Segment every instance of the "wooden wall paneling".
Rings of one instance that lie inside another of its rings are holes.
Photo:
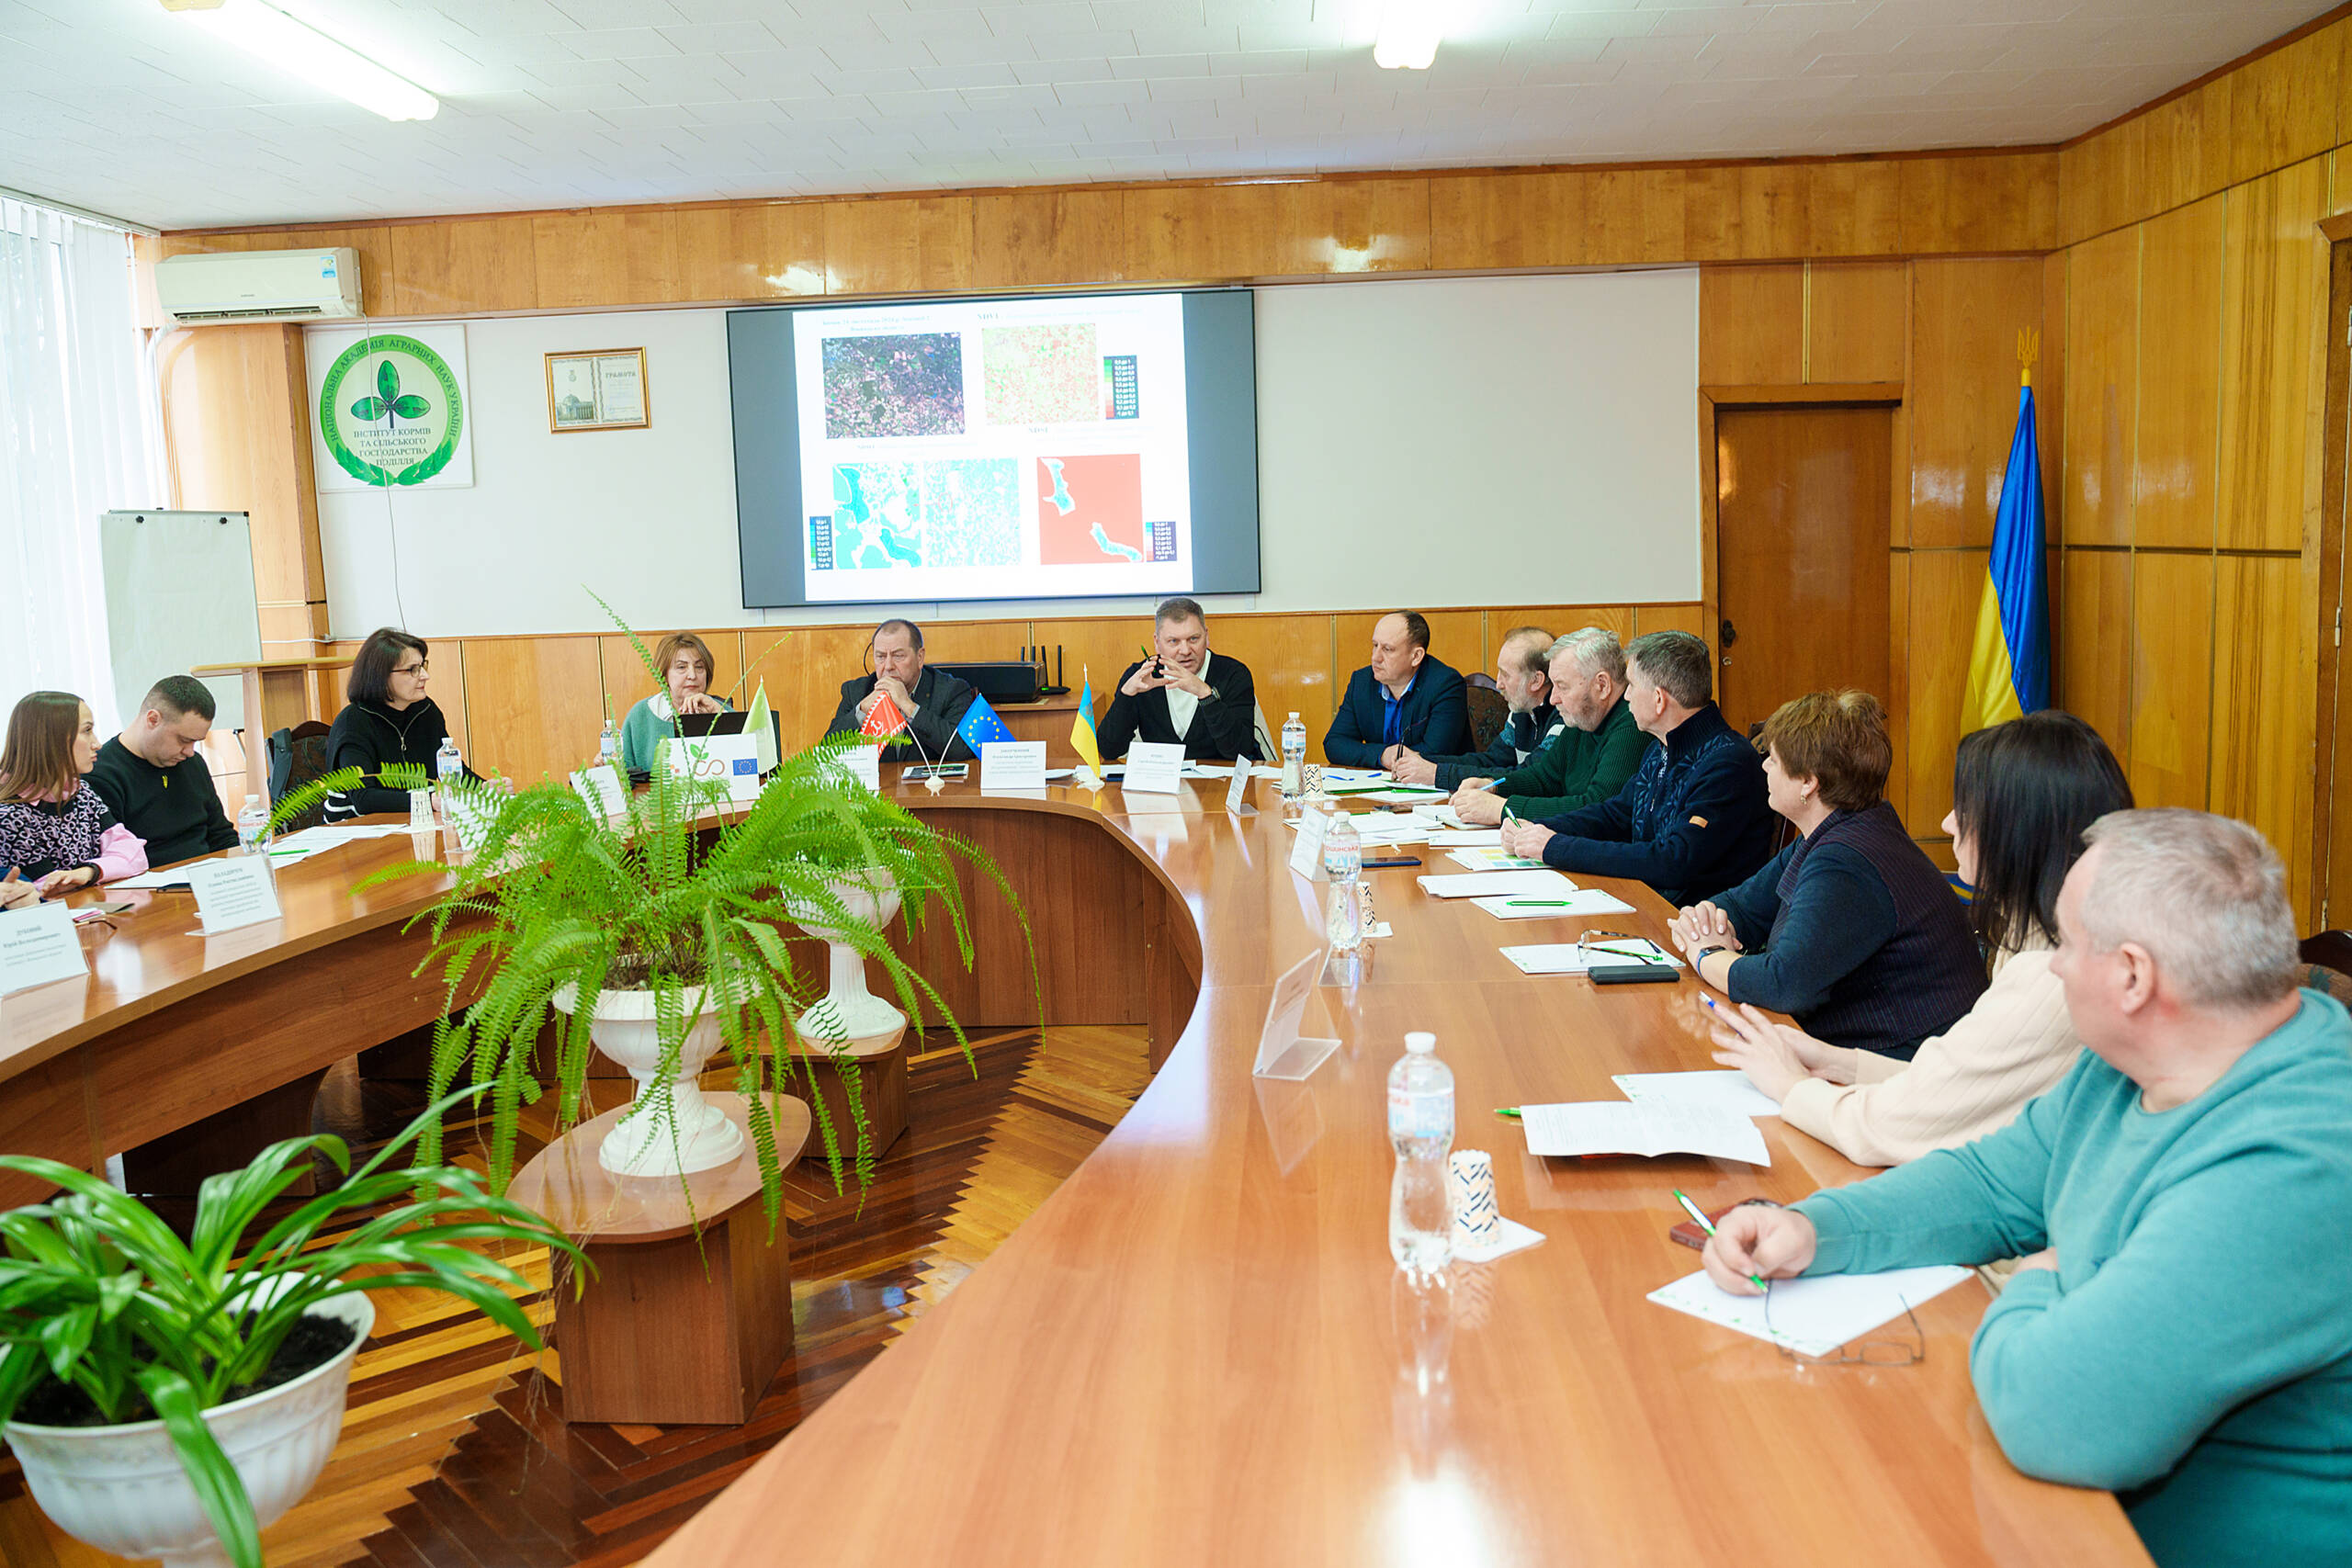
[[[1124,193],[1116,190],[1008,191],[974,197],[974,287],[984,289],[1004,289],[1114,282],[1125,278]]]
[[[1210,281],[1270,276],[1279,271],[1277,236],[1278,186],[1176,186],[1126,190],[1124,202],[1125,252],[1130,278],[1174,281]]]
[[[466,642],[463,678],[471,748],[467,760],[478,773],[504,775],[519,784],[534,784],[548,776],[561,777],[594,756],[602,715],[602,685],[596,638],[586,635],[474,638]]]
[[[1686,175],[1681,168],[1662,169],[1612,169],[1595,172],[1587,176],[1588,263],[1598,266],[1686,260]]]
[[[457,637],[428,641],[428,656],[432,666],[427,690],[442,712],[448,734],[457,739],[462,754],[470,761],[473,756],[469,707],[465,688],[466,661],[464,642]],[[346,701],[348,671],[337,671],[323,694],[334,700],[322,705],[322,721],[330,723]],[[359,645],[356,641],[336,645],[331,651],[339,654],[355,654]]]
[[[2216,195],[2141,224],[2137,422],[2132,474],[2132,541],[2140,546],[2210,547],[2215,540],[2215,477],[2225,197]]]
[[[2223,547],[2301,549],[2316,512],[2320,451],[2316,426],[2324,403],[2327,245],[2314,227],[2325,214],[2327,160],[2312,159],[2230,191],[2224,277],[2221,387],[2220,542]]]
[[[1514,175],[1435,175],[1428,180],[1431,266],[1441,270],[1513,269],[1581,265],[1587,258],[1586,205],[1589,176],[1572,170]]]
[[[1915,837],[1934,837],[1951,807],[1952,767],[1958,743],[1973,636],[1990,549],[1912,550],[1909,558],[1909,612],[1905,664],[1906,677],[1905,729],[1907,742],[1907,797],[1902,804],[1904,820]]]
[[[1894,161],[1845,160],[1806,165],[1807,183],[1806,211],[1809,239],[1808,254],[1819,256],[1893,256],[1902,254],[1901,164]]]
[[[1664,630],[1684,630],[1702,637],[1713,648],[1715,642],[1715,629],[1709,624],[1705,604],[1694,602],[1639,604],[1633,606],[1635,636]]]
[[[1796,257],[1805,254],[1810,181],[1802,164],[1755,164],[1698,167],[1684,170],[1684,255],[1697,261]]]
[[[678,239],[674,211],[665,207],[630,207],[539,214],[531,219],[537,300],[541,310],[648,303],[670,303],[687,298],[680,284]]]
[[[675,211],[676,299],[731,301],[819,295],[825,291],[824,207],[816,202],[766,202],[686,209]]]
[[[1108,711],[1125,667],[1137,660],[1154,634],[1150,611],[1139,609],[1137,614],[1126,616],[1063,618],[1028,622],[1028,633],[1046,647],[1050,662],[1057,647],[1061,649],[1062,680],[1075,695],[1091,677],[1092,684],[1092,709],[1097,721]],[[1262,685],[1256,662],[1228,645],[1234,629],[1246,617],[1214,615],[1210,617],[1211,651],[1228,651],[1249,663]],[[1275,713],[1271,721],[1278,731],[1283,715]],[[1326,616],[1298,617],[1322,623]]]
[[[1908,270],[1905,263],[1815,263],[1805,266],[1804,331],[1805,344],[1804,380],[1825,384],[1905,381],[1909,293]],[[1706,316],[1702,312],[1702,343],[1705,341]]]
[[[1924,259],[1912,266],[1910,380],[1906,391],[1911,457],[1910,536],[1914,547],[1989,546],[2017,415],[2018,331],[2042,328],[2043,288],[2040,259]],[[2041,460],[2046,472],[2058,467],[2044,435]]]
[[[2218,558],[2214,604],[2211,750],[2209,809],[2247,821],[2267,835],[2284,861],[2301,930],[2312,930],[2310,881],[2313,779],[2312,739],[2316,705],[2306,617],[2301,614],[2302,562],[2288,557],[2224,557]]]
[[[394,280],[394,314],[402,316],[529,310],[537,306],[533,220],[526,216],[448,219],[393,225],[390,230]]]
[[[1595,625],[1613,631],[1623,644],[1634,636],[1634,608],[1629,604],[1554,604],[1503,606],[1487,611],[1487,642],[1490,651],[1498,649],[1502,637],[1513,627],[1524,625],[1542,626],[1552,631],[1555,638]]]
[[[1910,502],[1912,455],[1909,405],[1898,404],[1891,411],[1889,545],[1906,548],[1910,544]]]
[[[2126,181],[2119,166],[2122,127],[2115,127],[2062,150],[2060,156],[2061,242],[2071,244],[2111,230],[2126,220],[2120,217]]]
[[[2129,545],[2132,538],[2132,474],[2136,448],[2140,300],[2141,231],[2135,226],[2075,245],[2067,254],[2063,485],[2064,541],[2068,544]]]
[[[1908,744],[1910,639],[1911,553],[1906,549],[1889,550],[1888,645],[1889,690],[1883,694],[1893,754],[1884,796],[1905,815],[1905,826],[1915,839],[1935,827],[1908,820],[1910,764]],[[1896,447],[1894,467],[1899,473],[1903,466],[1900,446]]]
[[[827,293],[865,294],[961,290],[973,286],[973,197],[926,196],[834,200],[822,204]]]
[[[1288,182],[1273,186],[1274,252],[1272,265],[1277,275],[1351,274],[1398,270],[1421,271],[1430,266],[1431,241],[1428,181],[1420,178]]]
[[[1901,164],[1902,246],[1908,253],[1922,254],[1953,252],[2047,251],[2057,244],[2059,154],[2053,152],[1904,160]]]
[[[821,739],[838,705],[842,683],[866,672],[871,626],[842,626],[751,627],[742,632],[746,671],[755,685],[764,679],[772,706],[778,714],[783,745],[788,750],[800,750]]]
[[[2130,777],[2139,807],[2206,807],[2211,702],[2212,687],[2211,650],[2214,557],[2135,552],[2133,559]]]
[[[2326,152],[2337,140],[2337,118],[2344,28],[2340,23],[2248,62],[2233,71],[2230,180],[2241,184]]]
[[[2042,468],[2041,478],[2045,509],[2045,545],[2054,550],[2064,538],[2064,461],[2065,450],[2065,403],[2067,388],[2066,324],[2068,319],[2067,263],[2064,252],[2053,252],[2041,258],[2043,323],[2040,361],[2033,374],[2038,427],[2038,450],[2053,460]]]
[[[1331,617],[1323,614],[1213,615],[1210,627],[1212,651],[1228,652],[1250,668],[1260,709],[1277,741],[1287,712],[1297,710],[1309,736],[1310,755],[1319,756],[1321,739],[1335,712],[1336,696],[1332,671],[1335,660]],[[1360,648],[1347,671],[1364,661]]]
[[[1795,385],[1803,379],[1805,310],[1805,267],[1800,263],[1774,265],[1702,267],[1700,274],[1699,378],[1702,385]]]
[[[2199,91],[2163,104],[2142,117],[2144,122],[2140,185],[2146,204],[2152,212],[2163,212],[2213,194],[2228,185],[2228,96]],[[2218,111],[2219,123],[2208,126]]]
[[[2056,704],[2098,728],[2120,760],[2129,758],[2132,702],[2132,586],[2133,557],[2126,551],[2068,549],[2054,585]]]
[[[1023,645],[1030,640],[1030,623],[1024,618],[986,620],[922,622],[927,660],[956,662],[1018,660]],[[1148,636],[1149,612],[1145,611],[1131,620],[1145,626]],[[875,625],[883,617],[877,613]]]

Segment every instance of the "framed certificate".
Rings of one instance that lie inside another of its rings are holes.
[[[650,424],[650,400],[642,347],[546,354],[549,425],[552,433],[643,428]]]

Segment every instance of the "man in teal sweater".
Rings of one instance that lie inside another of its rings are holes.
[[[2061,945],[2052,964],[2086,1052],[2070,1074],[1997,1134],[1782,1210],[1736,1208],[1706,1251],[1707,1271],[1723,1290],[1753,1295],[1749,1273],[1776,1278],[2024,1256],[2013,1280],[1985,1313],[1972,1347],[1971,1371],[1989,1425],[2013,1463],[2034,1477],[2116,1491],[2151,1553],[2165,1568],[2352,1565],[2352,1254],[2340,1234],[2352,1202],[2352,1021],[2334,999],[2297,988],[2296,935],[2278,859],[2251,828],[2196,811],[2113,813],[2094,825],[2059,899]]]
[[[1462,782],[1449,804],[1471,826],[1493,826],[1500,822],[1506,806],[1517,818],[1531,821],[1561,815],[1613,797],[1635,771],[1651,740],[1638,728],[1624,699],[1627,660],[1615,634],[1603,627],[1589,626],[1556,639],[1547,651],[1551,700],[1563,722],[1550,739],[1518,767],[1495,779],[1472,777]]]

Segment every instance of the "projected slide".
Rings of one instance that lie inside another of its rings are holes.
[[[1171,593],[1193,588],[1182,296],[1136,296],[864,306],[797,313],[793,339],[799,449],[804,582],[808,602]]]

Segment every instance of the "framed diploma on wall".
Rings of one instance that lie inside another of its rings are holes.
[[[650,423],[650,400],[642,347],[545,354],[550,433],[646,428]]]

